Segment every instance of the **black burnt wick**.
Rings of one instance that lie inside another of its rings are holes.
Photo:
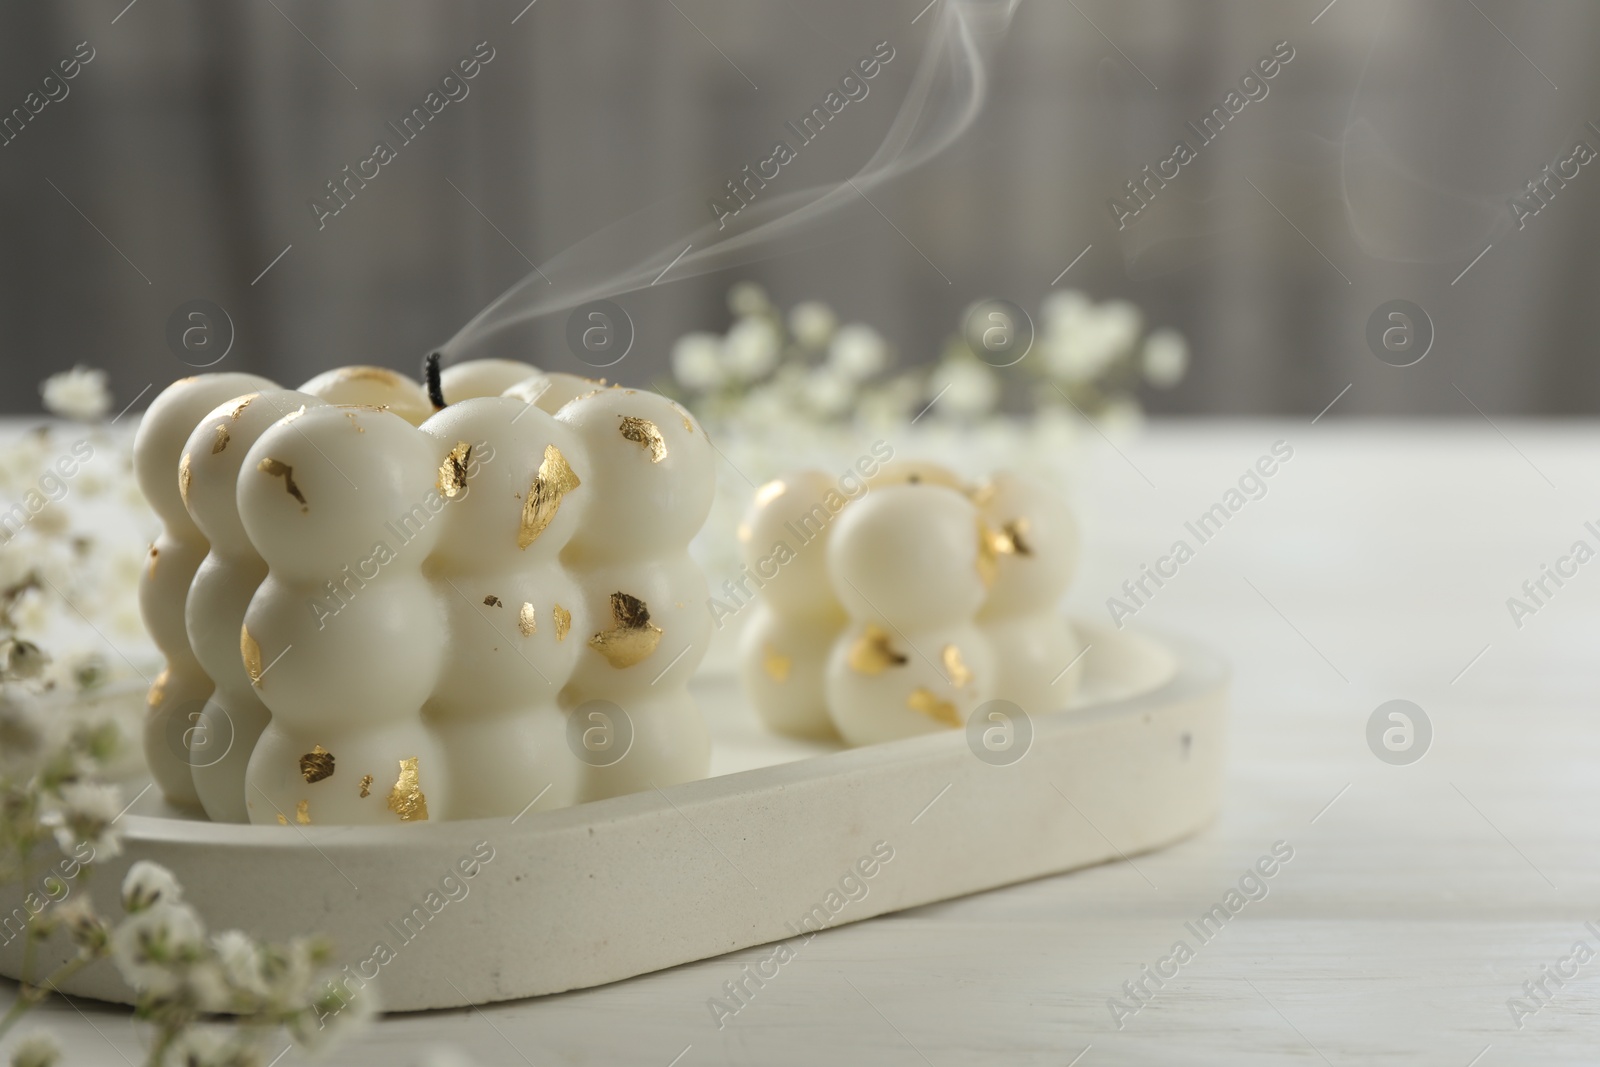
[[[429,399],[436,410],[440,410],[447,406],[443,393],[441,379],[441,352],[435,351],[426,356],[423,365],[423,374]]]

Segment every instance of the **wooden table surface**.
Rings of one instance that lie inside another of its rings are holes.
[[[1078,494],[1086,525],[1083,573],[1068,601],[1075,614],[1105,618],[1105,600],[1183,537],[1197,550],[1139,611],[1132,624],[1185,632],[1224,650],[1237,667],[1229,783],[1220,819],[1200,836],[1155,854],[835,929],[814,939],[719,1030],[707,1003],[766,950],[752,950],[601,988],[525,1002],[388,1019],[332,1057],[336,1064],[421,1064],[431,1048],[456,1049],[482,1065],[983,1064],[1431,1064],[1594,1063],[1600,1060],[1599,781],[1594,689],[1600,678],[1600,559],[1581,566],[1516,625],[1506,601],[1581,540],[1600,550],[1600,451],[1592,426],[1515,423],[1345,424],[1322,422],[1167,424],[1117,446],[1095,439]],[[126,1010],[55,1001],[41,1014],[68,1039],[70,1063],[140,1063],[144,1047]],[[1368,718],[1389,699],[1414,701],[1434,733],[1421,761],[1393,766],[1368,748]],[[1185,529],[1280,440],[1294,452],[1204,545]],[[1293,855],[1270,878],[1245,880],[1253,899],[1205,942],[1191,929],[1276,844]],[[1144,968],[1164,968],[1181,939],[1192,952],[1158,987]],[[937,822],[917,826],[937,848]],[[1137,1001],[1123,985],[1145,980]]]

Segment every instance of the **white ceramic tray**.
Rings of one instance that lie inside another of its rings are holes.
[[[727,677],[696,681],[715,739],[713,778],[522,818],[372,828],[219,825],[175,816],[149,793],[125,817],[124,855],[98,866],[88,889],[109,908],[129,863],[146,857],[172,868],[213,931],[237,927],[276,941],[317,930],[331,936],[350,975],[376,979],[385,1011],[411,1011],[527,997],[593,986],[894,911],[1137,854],[1191,835],[1211,819],[1220,800],[1228,671],[1218,658],[1186,643],[1079,625],[1090,646],[1080,698],[1065,712],[1033,719],[1026,755],[1012,763],[986,763],[957,731],[846,751],[779,738],[762,730]],[[71,994],[127,1003],[132,995],[104,960],[78,973],[64,988]],[[0,974],[18,976],[21,938],[0,949]],[[66,954],[57,938],[41,954],[39,973],[48,973]],[[20,900],[0,899],[1,915]]]

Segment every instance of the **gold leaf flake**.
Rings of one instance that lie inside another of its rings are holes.
[[[518,628],[523,636],[531,636],[537,631],[536,610],[533,604],[529,602],[524,602],[519,611],[518,618]]]
[[[783,683],[789,675],[792,664],[791,658],[780,653],[771,643],[764,645],[762,665],[768,676],[776,683]]]
[[[633,416],[621,416],[620,431],[622,438],[636,442],[644,451],[648,452],[652,463],[660,463],[667,455],[667,447],[659,428],[649,420]]]
[[[214,427],[215,435],[215,440],[212,449],[212,454],[218,454],[224,451],[230,440],[230,433],[225,423],[219,423]]]
[[[279,420],[281,424],[287,424],[297,419],[306,414],[307,408],[303,403],[297,410],[289,413]]]
[[[692,434],[694,430],[693,424],[687,415],[682,415],[682,420],[685,430]]]
[[[148,576],[152,581],[155,577],[158,559],[159,557],[159,550],[153,543],[149,550]]]
[[[164,669],[158,675],[151,684],[147,696],[147,703],[149,707],[154,708],[159,706],[165,698],[165,693],[169,678],[169,671]]]
[[[958,688],[963,688],[972,680],[973,674],[965,664],[958,648],[955,644],[946,644],[942,650],[941,659],[946,673],[952,685]]]
[[[311,825],[311,820],[308,809],[309,803],[308,799],[303,799],[298,802],[296,809],[296,822],[300,825]]]
[[[373,775],[367,774],[362,777],[359,784],[360,790],[358,795],[362,798],[367,798],[370,794],[370,788],[374,780]]]
[[[908,657],[893,648],[889,633],[875,624],[868,624],[860,636],[851,646],[847,659],[849,666],[858,673],[875,676],[888,668],[902,666],[908,662]]]
[[[1002,523],[998,530],[985,530],[995,555],[1011,555],[1032,556],[1032,546],[1026,538],[1029,530],[1029,522],[1024,516]]]
[[[552,611],[557,641],[564,641],[569,631],[571,623],[571,613],[559,604],[554,604]]]
[[[960,727],[962,723],[958,711],[951,702],[938,699],[931,691],[924,687],[918,687],[907,697],[907,707],[929,717],[935,721],[951,727]]]
[[[526,549],[549,525],[556,515],[563,497],[581,484],[579,479],[561,452],[553,443],[546,446],[542,462],[524,501],[518,538],[519,548]]]
[[[491,594],[484,598],[483,602],[485,606],[492,606],[499,607],[504,605],[498,596]]]
[[[337,371],[335,380],[339,382],[355,381],[359,380],[374,381],[391,386],[398,386],[404,379],[394,371],[380,367],[359,365],[341,368]]]
[[[450,451],[439,468],[436,487],[445,498],[453,499],[466,492],[467,472],[472,446],[466,442],[459,442]]]
[[[276,818],[279,825],[288,826],[288,821],[287,819],[281,812],[276,814]]]
[[[388,809],[400,816],[402,821],[419,821],[428,819],[426,799],[419,783],[418,756],[398,760],[399,772],[387,800]]]
[[[246,626],[241,626],[240,646],[243,663],[253,686],[260,688],[261,678],[264,672],[262,654],[260,645],[250,634]]]
[[[238,403],[230,410],[229,415],[230,419],[236,421],[242,416],[245,411],[260,395],[259,393],[252,393],[240,399]]]
[[[982,485],[973,489],[969,490],[968,494],[973,503],[980,507],[987,506],[998,494],[998,488],[994,482],[987,482]]]
[[[357,411],[351,410],[344,413],[353,428],[359,433],[365,434],[365,428],[360,424]]]
[[[293,467],[279,460],[269,457],[261,460],[258,465],[258,470],[272,477],[280,477],[284,479],[286,491],[296,500],[300,503],[303,511],[308,510],[307,501],[293,478]]]
[[[188,452],[181,457],[178,474],[180,496],[186,507],[192,478],[191,466],[191,456]]]
[[[299,759],[299,767],[301,775],[308,784],[323,780],[333,775],[335,768],[335,757],[320,745],[316,745],[311,752],[302,755]]]
[[[645,602],[628,594],[619,591],[612,594],[610,600],[614,626],[593,635],[588,644],[608,660],[614,668],[623,669],[637,664],[650,656],[658,646],[664,631],[650,622],[649,609]]]

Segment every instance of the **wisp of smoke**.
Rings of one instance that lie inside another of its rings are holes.
[[[459,360],[502,331],[541,316],[649,287],[670,267],[673,281],[777,255],[797,239],[816,240],[853,210],[865,207],[871,191],[935,157],[960,137],[981,111],[987,90],[988,60],[1001,39],[1020,0],[938,0],[930,41],[912,77],[910,87],[881,144],[864,164],[848,177],[753,202],[740,211],[735,225],[719,228],[717,221],[701,222],[708,214],[703,196],[668,199],[645,208],[614,223],[554,256],[508,289],[470,320],[442,349],[447,361]]]

